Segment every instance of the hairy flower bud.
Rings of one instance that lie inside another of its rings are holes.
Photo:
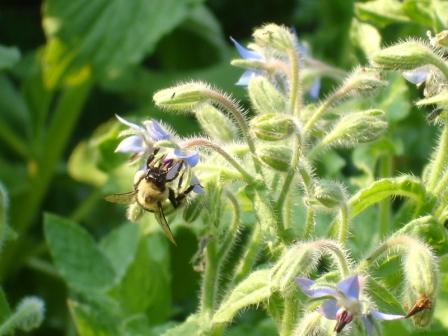
[[[409,70],[428,64],[434,64],[439,62],[440,58],[434,53],[432,49],[422,42],[413,40],[409,40],[381,50],[372,56],[371,61],[374,66],[387,70]]]
[[[209,98],[208,94],[210,90],[207,84],[200,82],[191,82],[189,83],[183,84],[156,92],[153,97],[154,103],[159,107],[175,111],[189,111],[198,104],[205,101]]]
[[[294,36],[289,29],[284,26],[280,26],[275,24],[267,24],[262,27],[255,30],[253,34],[256,43],[262,47],[276,49],[283,52],[286,52],[294,47],[294,43],[295,39]]]
[[[427,245],[417,239],[407,238],[413,242],[408,245],[407,252],[404,259],[405,280],[406,286],[404,293],[404,298],[406,305],[410,308],[408,312],[408,317],[412,317],[414,324],[419,327],[424,327],[430,324],[434,311],[434,307],[437,294],[438,280],[438,268],[436,259]]]
[[[397,233],[407,234],[413,236],[417,237],[426,242],[439,254],[444,254],[448,252],[448,238],[445,227],[439,222],[431,215],[420,217],[413,220],[400,229]]]
[[[294,123],[289,116],[281,114],[267,113],[251,119],[251,129],[254,133],[257,138],[262,140],[269,141],[276,141],[283,140],[290,136],[294,131],[295,128]]]
[[[365,94],[387,85],[387,82],[380,79],[379,73],[375,70],[362,67],[358,67],[345,79],[339,91],[346,95]]]
[[[428,37],[432,46],[437,47],[448,48],[448,30],[445,30],[438,33],[433,37],[430,31],[427,32]]]
[[[334,322],[327,319],[320,313],[316,311],[312,312],[306,313],[298,323],[293,334],[295,336],[334,336]]]
[[[253,76],[249,82],[248,89],[249,96],[251,101],[252,105],[257,112],[261,114],[266,113],[284,113],[286,109],[286,104],[287,100],[274,86],[268,79],[262,76]]]
[[[195,197],[189,202],[185,205],[185,208],[183,212],[183,218],[187,223],[191,223],[192,222],[198,218],[204,206],[203,198],[202,200],[201,197]]]
[[[349,146],[358,143],[363,143],[375,140],[381,136],[387,129],[388,125],[385,119],[385,115],[383,111],[375,109],[347,114],[340,119],[335,126],[322,140],[322,145],[338,145]]]
[[[276,170],[284,172],[288,171],[289,169],[292,156],[292,149],[286,146],[281,145],[279,146],[264,146],[260,149],[259,154],[260,159],[266,164]]]
[[[44,302],[40,298],[36,297],[27,297],[22,300],[18,306],[16,310],[16,314],[21,316],[20,321],[17,321],[17,327],[22,330],[27,332],[32,330],[40,326],[44,318],[45,310]]]
[[[326,180],[322,180],[315,182],[314,191],[312,197],[314,197],[308,201],[313,205],[322,207],[326,209],[331,209],[340,208],[346,201],[347,196],[344,187],[339,183],[333,181]]]
[[[201,127],[211,138],[219,140],[225,142],[230,142],[237,137],[237,129],[233,122],[218,109],[212,105],[207,103],[205,104],[201,104],[194,108],[195,115]]]

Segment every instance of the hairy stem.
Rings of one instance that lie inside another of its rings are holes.
[[[429,177],[428,182],[428,190],[435,190],[442,173],[447,164],[448,158],[448,125],[446,121],[445,123],[436,152],[435,152]]]
[[[348,208],[346,204],[344,204],[341,208],[340,210],[339,217],[338,240],[341,244],[344,244],[347,238],[348,232]]]
[[[217,263],[216,238],[213,238],[208,241],[205,253],[206,255],[206,266],[202,284],[201,307],[201,312],[211,315],[214,309],[217,289]]]
[[[240,163],[239,163],[228,153],[222,148],[218,145],[204,138],[193,138],[188,140],[184,141],[181,147],[185,148],[185,149],[193,147],[205,147],[209,148],[213,150],[219,154],[235,168],[242,176],[248,184],[254,184],[255,180],[253,176],[243,168]]]
[[[379,203],[379,229],[380,239],[386,236],[388,232],[389,228],[389,224],[391,220],[391,204],[389,199],[385,199]],[[392,169],[393,171],[392,164],[393,164],[391,155],[385,155],[380,162],[380,177],[385,178],[392,176]]]

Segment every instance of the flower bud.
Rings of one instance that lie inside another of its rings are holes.
[[[211,104],[199,104],[194,110],[197,119],[201,127],[211,138],[219,140],[225,142],[230,142],[236,138],[238,133],[236,127],[230,119],[226,116],[218,109],[211,105]]]
[[[287,99],[280,93],[268,79],[262,76],[253,76],[250,81],[248,87],[248,91],[249,95],[252,105],[257,112],[261,114],[266,113],[284,113],[286,110],[286,103]]]
[[[424,327],[430,324],[434,311],[434,307],[437,293],[438,281],[438,268],[436,260],[428,246],[419,240],[408,237],[407,252],[404,261],[404,267],[406,283],[404,294],[404,299],[406,304],[410,309],[407,316],[412,318],[415,325],[419,327]]]
[[[292,156],[292,151],[289,147],[281,145],[282,146],[263,146],[260,151],[259,154],[260,159],[266,164],[272,168],[279,171],[285,172],[289,170]]]
[[[202,82],[188,82],[190,83],[183,84],[156,92],[153,97],[154,102],[158,107],[167,109],[168,110],[189,112],[194,106],[207,100],[210,89],[208,85]]]
[[[267,48],[271,48],[276,49],[283,52],[287,52],[289,50],[294,48],[294,43],[295,39],[294,36],[289,29],[284,26],[280,26],[275,24],[267,24],[262,27],[255,30],[253,34],[254,39],[257,44],[262,47]]]
[[[413,40],[410,40],[381,50],[372,56],[371,61],[374,66],[387,70],[409,70],[428,64],[433,64],[440,59],[433,51],[430,47],[428,47],[425,43]]]
[[[28,332],[40,326],[44,318],[45,311],[45,307],[43,302],[40,298],[34,297],[28,297],[23,299],[17,307],[16,311],[12,317],[15,319],[15,324],[17,328],[22,330]]]
[[[302,318],[297,325],[293,334],[295,336],[334,336],[334,322],[330,320],[325,318],[320,312],[314,311],[305,314]]]
[[[442,255],[448,252],[448,239],[447,235],[446,230],[443,225],[436,220],[433,216],[429,215],[427,216],[421,217],[413,220],[400,229],[397,233],[407,234],[413,236],[417,237],[426,242],[432,247],[437,254]]]
[[[383,111],[375,109],[365,111],[352,113],[351,113],[344,116],[338,121],[336,125],[322,140],[322,145],[332,145],[337,144],[345,146],[349,146],[358,143],[363,143],[375,140],[386,132],[388,125],[385,120],[385,116]]]
[[[316,267],[319,260],[320,253],[312,242],[310,243],[292,245],[289,249],[284,252],[272,269],[272,285],[282,292],[287,291],[294,283],[294,278],[300,275],[306,275]]]
[[[368,93],[382,87],[386,86],[387,82],[380,79],[379,73],[372,69],[362,68],[364,67],[358,67],[345,79],[339,91],[346,95],[350,95],[363,94]]]
[[[183,213],[183,218],[187,223],[191,223],[196,220],[199,216],[204,206],[203,198],[202,200],[201,197],[194,197],[191,201],[186,204]]]
[[[321,180],[316,182],[314,188],[312,197],[314,197],[308,201],[312,204],[310,205],[319,206],[329,210],[332,209],[339,208],[345,203],[347,198],[346,193],[342,185],[336,182],[327,180]]]
[[[262,140],[269,141],[276,141],[283,140],[290,136],[294,131],[295,127],[293,121],[287,115],[270,113],[266,113],[256,117],[251,120],[251,129],[254,133],[257,138]]]

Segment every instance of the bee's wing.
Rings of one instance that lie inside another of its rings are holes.
[[[155,216],[158,222],[162,228],[165,234],[171,242],[175,245],[177,245],[175,241],[172,233],[165,217],[161,203],[159,201],[158,206],[158,207],[156,211],[154,211]]]
[[[121,193],[105,196],[105,200],[109,202],[121,204],[129,204],[133,202],[134,202],[135,198],[136,191],[130,191],[132,192]]]

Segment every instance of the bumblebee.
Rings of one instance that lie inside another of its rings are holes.
[[[144,169],[137,172],[134,178],[134,182],[133,191],[122,193],[109,195],[105,197],[105,201],[122,204],[130,204],[135,202],[143,209],[154,214],[158,223],[159,223],[165,234],[172,243],[176,245],[174,238],[166,219],[163,206],[163,203],[168,199],[173,208],[178,208],[189,193],[194,189],[195,185],[190,185],[181,191],[184,174],[183,168],[184,162],[181,160],[171,159],[167,159],[165,155],[157,157],[159,150],[157,147],[152,154],[147,159]],[[168,183],[178,179],[176,192]]]

